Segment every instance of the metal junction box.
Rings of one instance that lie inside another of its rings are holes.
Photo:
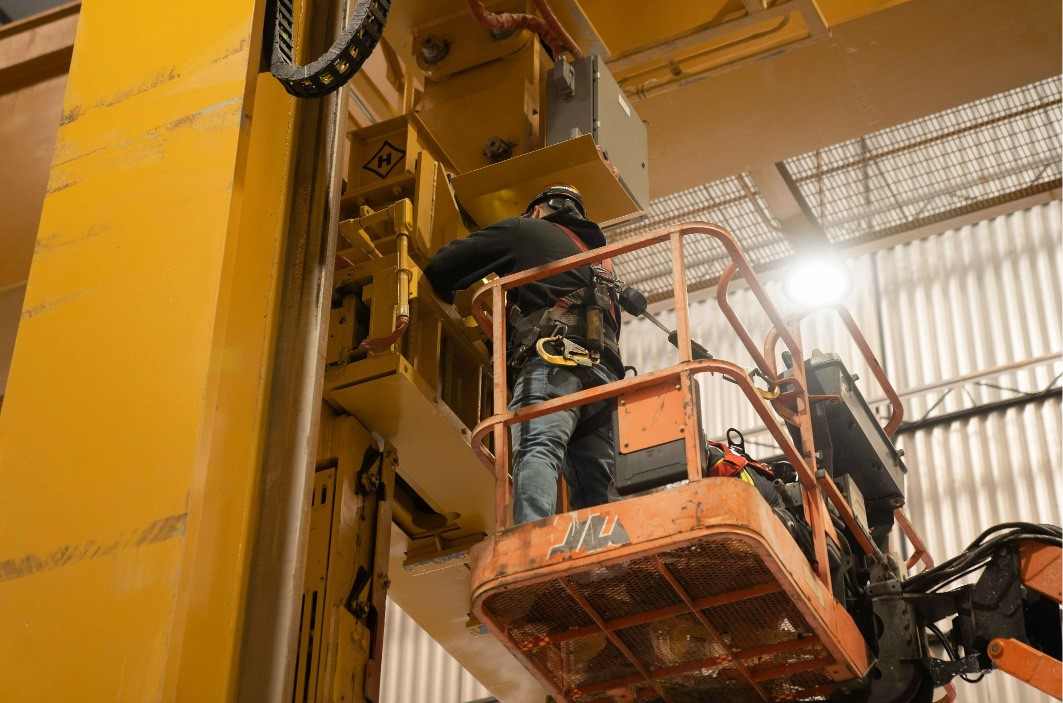
[[[618,407],[613,419],[613,433],[615,440],[615,484],[620,495],[626,496],[688,479],[688,475],[684,421],[683,395],[678,385],[672,380],[661,384],[623,394],[618,397]],[[698,447],[705,448],[705,441],[699,416],[696,423],[699,434]],[[695,409],[700,407],[699,385],[694,382]]]
[[[619,171],[621,182],[639,208],[645,210],[649,201],[649,186],[647,164],[647,136],[645,126],[604,64],[596,54],[570,63],[561,59],[548,72],[546,110],[546,147],[587,134],[591,135],[606,157]]]

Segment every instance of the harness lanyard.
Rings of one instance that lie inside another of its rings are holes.
[[[588,248],[585,242],[581,239],[568,227],[553,222],[551,223],[563,231],[572,241],[582,253],[588,252]],[[612,276],[615,282],[616,276],[611,259],[607,258],[600,262],[602,267]],[[616,304],[610,306],[609,314],[612,319],[615,326],[619,331],[619,312]]]

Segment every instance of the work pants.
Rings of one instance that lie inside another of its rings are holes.
[[[514,525],[555,515],[558,474],[562,473],[569,488],[569,502],[574,509],[600,505],[618,497],[613,481],[615,464],[612,415],[615,411],[615,400],[611,399],[546,415],[512,426],[514,493]],[[534,356],[521,368],[514,386],[510,410],[556,398],[617,380],[612,371],[603,365],[588,367],[566,367],[550,364]]]

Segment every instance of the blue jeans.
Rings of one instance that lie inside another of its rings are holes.
[[[615,400],[610,399],[550,414],[512,426],[514,498],[514,525],[555,515],[558,473],[562,473],[568,485],[570,504],[577,509],[601,504],[618,497],[613,483],[615,459],[611,417],[615,412]],[[563,367],[550,364],[533,356],[522,368],[517,378],[509,408],[513,409],[556,398],[617,380],[612,371],[603,365],[591,367]],[[573,441],[572,436],[581,425],[586,429],[590,420],[600,426]],[[597,415],[602,410],[608,414],[603,418]]]

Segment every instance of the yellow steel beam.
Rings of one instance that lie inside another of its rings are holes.
[[[171,4],[87,2],[82,9],[62,119],[0,425],[0,630],[0,700],[226,700],[234,693],[271,358],[280,249],[288,199],[290,100],[268,76],[257,78],[265,0],[193,1]]]

